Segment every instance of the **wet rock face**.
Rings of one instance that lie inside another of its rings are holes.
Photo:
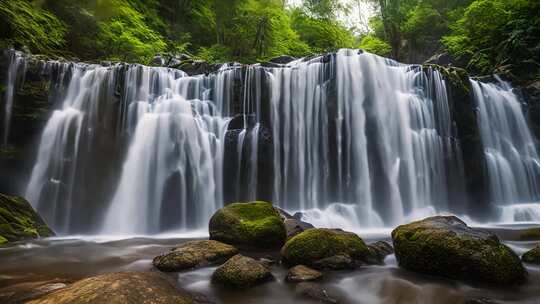
[[[528,105],[528,110],[527,112],[532,131],[536,137],[537,141],[537,148],[540,149],[540,80],[532,83],[525,87],[524,91],[525,95]]]
[[[471,228],[458,218],[453,216],[437,216],[397,227],[392,233],[392,236],[396,257],[400,266],[409,270],[463,280],[495,284],[514,285],[524,282],[527,274],[518,256],[503,244],[499,240],[494,234],[486,231]]]
[[[286,263],[290,265],[297,265],[301,264],[311,266],[317,266],[324,269],[323,265],[333,265],[332,269],[350,268],[351,263],[361,262],[365,261],[369,254],[369,249],[360,237],[353,233],[335,229],[309,229],[299,234],[288,240],[281,250],[281,255]],[[348,262],[344,263],[345,259]]]
[[[4,243],[33,238],[53,236],[54,232],[50,229],[32,207],[28,201],[20,197],[16,197],[0,194],[0,244]]]
[[[153,265],[161,271],[172,272],[213,264],[218,264],[225,261],[239,252],[235,247],[213,240],[204,240],[202,241],[194,241],[188,242],[176,248],[174,248],[169,252],[156,257],[153,260]]]
[[[77,303],[81,304],[90,303],[134,303],[149,304],[153,303],[168,304],[186,304],[195,303],[191,296],[178,290],[171,284],[157,273],[149,272],[123,272],[121,273],[113,273],[102,275],[92,277],[78,281],[71,285],[48,294],[35,300],[28,302],[34,304],[50,304]]]
[[[374,264],[383,264],[385,257],[395,252],[392,246],[388,243],[384,241],[378,241],[367,245],[369,249],[370,252],[369,261]]]
[[[231,258],[225,263],[216,269],[212,276],[212,282],[234,288],[245,288],[260,284],[273,278],[272,275],[266,266],[265,266],[260,262],[252,258],[243,256],[238,254]]]
[[[217,211],[212,217],[209,224],[210,239],[230,244],[239,245],[255,248],[279,248],[284,242],[286,237],[286,233],[284,225],[277,210],[270,203],[264,202],[252,202],[248,203],[233,203]]]
[[[525,262],[535,264],[540,264],[540,245],[537,245],[536,247],[526,252],[522,257],[522,261]]]
[[[286,281],[291,282],[300,282],[317,280],[323,276],[324,275],[320,272],[303,265],[298,265],[290,269],[286,277]]]

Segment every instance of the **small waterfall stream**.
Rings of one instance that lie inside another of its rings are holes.
[[[267,198],[289,212],[302,211],[304,219],[317,225],[350,229],[394,226],[415,217],[458,210],[457,205],[467,205],[462,150],[455,119],[448,83],[440,72],[428,66],[407,65],[357,50],[341,50],[334,54],[299,59],[287,64],[225,65],[210,74],[191,76],[177,69],[124,64],[102,65],[49,61],[40,66],[51,78],[50,102],[56,106],[42,132],[36,159],[24,194],[58,233],[149,234],[172,230],[204,229],[214,211],[229,202]],[[478,124],[486,155],[492,203],[502,207],[504,221],[540,220],[538,209],[540,172],[538,155],[518,98],[506,83],[488,84],[471,80],[478,113]],[[15,87],[24,67],[24,58],[12,56],[10,66],[9,86]],[[13,92],[5,96],[13,101]]]
[[[6,147],[8,143],[11,126],[11,122],[13,107],[13,100],[15,91],[24,81],[24,77],[26,69],[26,61],[22,53],[12,50],[7,50],[6,54],[8,58],[9,64],[7,71],[6,83],[4,95],[4,104],[2,122],[3,131],[1,133],[1,147]]]
[[[502,208],[502,220],[506,222],[521,221],[540,221],[540,168],[540,158],[523,112],[522,103],[509,84],[497,78],[497,83],[487,83],[471,80],[475,100],[479,110],[478,123],[486,157],[491,202]]]

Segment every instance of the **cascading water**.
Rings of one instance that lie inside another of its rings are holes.
[[[434,208],[437,212],[449,210],[448,183],[459,183],[459,180],[448,180],[461,165],[461,153],[458,142],[454,136],[445,82],[437,71],[414,66],[403,65],[374,55],[351,50],[340,50],[329,63],[323,62],[323,57],[308,61],[297,61],[284,68],[271,70],[275,176],[274,185],[274,199],[283,208],[297,210],[327,208],[331,202],[340,202],[326,211],[343,213],[342,218],[354,218],[364,227],[402,223],[406,215],[424,208]],[[324,213],[311,211],[307,213],[307,220],[317,221]],[[335,104],[328,104],[329,94],[335,94]]]
[[[502,216],[501,220],[506,222],[521,221],[540,221],[540,159],[536,148],[536,144],[530,131],[522,109],[522,103],[509,84],[497,78],[498,83],[487,83],[471,80],[473,91],[474,99],[478,108],[478,123],[485,153],[489,180],[491,202],[501,208]]]
[[[190,77],[178,70],[146,67],[137,65],[104,67],[96,65],[64,64],[65,83],[59,86],[65,88],[65,94],[59,94],[61,107],[53,113],[43,132],[36,162],[25,194],[54,228],[61,233],[97,231],[112,233],[154,233],[168,229],[197,228],[207,221],[212,212],[222,205],[222,166],[224,145],[223,141],[228,119],[221,117],[220,108],[214,106],[229,107],[230,95],[214,96],[216,103],[208,101],[212,88],[228,86],[227,79],[202,76]],[[122,142],[130,143],[123,167],[115,166],[116,170],[89,172],[89,168],[100,163],[101,148],[117,146],[103,166],[121,161]],[[103,192],[107,185],[103,181],[84,184],[90,177],[113,181],[112,196],[103,196],[103,200],[111,203],[84,203],[86,193],[81,190],[92,186]]]
[[[285,65],[251,65],[227,64],[207,75],[190,76],[176,69],[119,64],[108,66],[55,62],[45,62],[43,67],[51,77],[51,99],[57,106],[44,129],[26,195],[58,233],[104,233],[111,234],[156,233],[168,230],[205,228],[212,212],[229,202],[259,199],[267,189],[275,204],[289,211],[303,211],[304,219],[317,225],[353,229],[396,225],[415,217],[453,210],[465,197],[462,155],[446,81],[436,69],[424,66],[406,65],[357,50],[342,50],[334,54],[297,60]],[[538,198],[538,157],[517,100],[507,87],[473,82],[478,102],[487,114],[480,113],[479,122],[488,157],[498,151],[490,166],[501,171],[505,162],[513,164],[509,170],[520,184],[497,196],[499,205],[526,206]],[[490,170],[491,183],[506,183],[507,172]],[[513,107],[499,105],[509,99]],[[511,220],[536,219],[516,216]],[[532,213],[521,207],[518,212]]]
[[[11,125],[11,120],[13,104],[13,100],[16,88],[23,82],[26,68],[26,60],[21,52],[13,50],[7,50],[6,55],[8,58],[9,65],[7,69],[7,74],[5,87],[3,115],[2,119],[3,123],[3,130],[1,136],[1,141],[0,143],[2,147],[6,147],[8,143]]]

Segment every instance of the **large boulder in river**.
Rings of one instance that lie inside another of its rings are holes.
[[[231,257],[237,254],[238,250],[233,246],[212,240],[203,240],[199,241],[191,241],[173,249],[169,252],[156,257],[153,260],[153,265],[161,271],[171,272],[184,270],[190,268],[199,267],[211,264],[216,264],[224,262]]]
[[[286,233],[284,225],[277,210],[268,202],[259,202],[241,203],[233,203],[217,211],[212,217],[209,224],[210,239],[220,241],[225,243],[258,248],[279,248],[284,242],[286,238]]]
[[[156,303],[165,304],[186,304],[195,303],[191,296],[184,292],[178,290],[164,278],[157,273],[151,272],[123,272],[119,273],[111,273],[88,278],[78,281],[73,284],[55,291],[35,300],[27,302],[33,304],[70,304],[75,303],[79,304],[94,303],[129,304],[131,303],[150,304]]]
[[[465,223],[455,216],[436,216],[397,227],[392,233],[395,254],[400,266],[409,270],[435,275],[439,275],[451,278],[497,284],[518,284],[524,281],[527,274],[518,256],[506,246],[492,233],[482,230],[469,228]]]
[[[272,275],[267,267],[255,259],[238,254],[231,258],[225,263],[216,269],[212,277],[212,281],[229,287],[240,288],[247,288],[264,282],[272,279]]]
[[[301,264],[311,266],[318,268],[327,268],[338,269],[349,268],[356,263],[365,261],[370,253],[369,249],[361,238],[353,233],[335,229],[309,229],[299,234],[288,240],[281,250],[281,254],[285,262],[290,265],[296,265]],[[346,260],[351,261],[348,263],[341,263]]]
[[[536,247],[530,250],[523,254],[522,259],[523,263],[524,262],[535,264],[540,264],[540,245],[537,245]]]
[[[54,235],[53,231],[49,228],[28,202],[24,198],[4,195],[0,193],[0,244],[8,242],[41,237],[46,237]]]

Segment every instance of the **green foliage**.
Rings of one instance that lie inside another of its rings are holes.
[[[107,8],[108,12],[104,20],[98,22],[99,29],[99,33],[97,37],[97,45],[99,49],[104,51],[107,59],[148,63],[156,53],[164,52],[166,45],[161,35],[148,26],[145,22],[143,15],[128,4],[128,2],[121,0],[106,0],[99,1],[101,5]]]
[[[452,30],[450,35],[443,37],[443,43],[453,55],[468,62],[468,67],[479,73],[490,73],[496,70],[526,78],[532,78],[537,77],[540,66],[540,56],[537,45],[540,41],[540,17],[537,13],[540,9],[540,3],[532,1],[520,0],[477,0],[465,9],[464,16],[451,26]]]
[[[0,2],[0,13],[2,29],[0,38],[17,47],[25,46],[34,52],[49,54],[56,54],[65,43],[64,37],[66,33],[66,29],[65,24],[54,15],[46,10],[35,7],[28,1],[22,0],[4,0]]]
[[[299,35],[301,40],[311,47],[314,53],[319,53],[331,50],[335,50],[341,48],[353,48],[355,45],[355,37],[346,29],[341,25],[331,20],[313,18],[298,10],[296,10],[292,16],[292,27]]]
[[[391,52],[391,47],[388,43],[374,35],[366,35],[361,39],[359,47],[364,50],[368,52],[376,54],[382,56],[389,56]]]
[[[0,45],[14,45],[19,48],[26,46],[33,51],[46,54],[78,57],[84,60],[115,60],[148,63],[154,55],[159,53],[167,55],[186,53],[211,62],[236,61],[247,63],[266,60],[279,55],[304,56],[345,47],[353,47],[356,39],[351,32],[335,20],[336,15],[347,9],[336,0],[305,0],[305,6],[296,10],[288,9],[282,0],[183,0],[176,1],[156,0],[55,0],[25,1],[7,0],[0,3],[1,26]]]

